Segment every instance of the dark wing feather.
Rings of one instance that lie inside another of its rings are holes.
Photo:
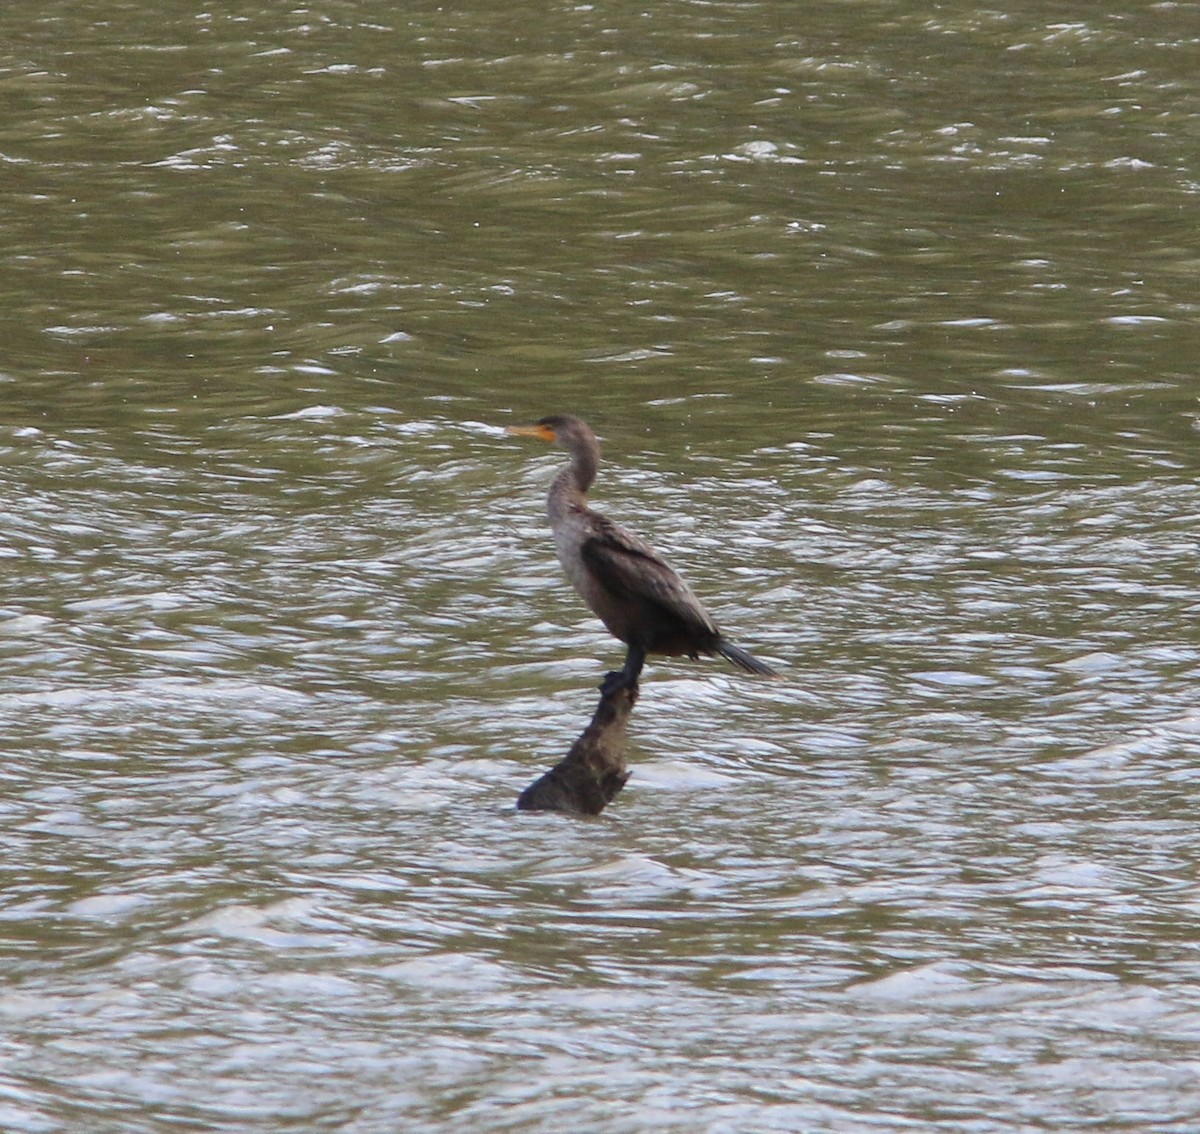
[[[717,628],[688,585],[650,545],[637,536],[599,514],[592,513],[591,533],[580,546],[581,557],[596,579],[617,598],[648,603],[657,608],[670,620],[677,620],[694,629],[715,635]]]

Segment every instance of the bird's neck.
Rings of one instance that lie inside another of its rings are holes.
[[[577,449],[572,455],[572,459],[567,471],[573,477],[575,485],[581,498],[586,494],[596,479],[598,467],[599,456],[598,451],[593,441],[592,447]]]
[[[571,462],[558,473],[552,484],[549,495],[549,510],[551,517],[576,509],[586,507],[586,493],[596,479],[598,460],[596,455],[588,452],[578,452],[573,454]]]

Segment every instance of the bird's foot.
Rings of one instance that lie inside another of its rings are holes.
[[[637,688],[637,678],[632,678],[622,669],[621,671],[611,671],[606,674],[599,687],[603,699],[608,697],[623,688]]]
[[[606,697],[620,688],[623,682],[624,675],[622,671],[611,671],[606,674],[599,687],[602,697]]]

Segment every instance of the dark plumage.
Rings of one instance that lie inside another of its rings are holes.
[[[587,506],[586,495],[596,477],[601,449],[588,424],[573,416],[555,415],[527,427],[509,427],[509,432],[555,442],[568,451],[572,460],[554,479],[548,498],[548,513],[558,556],[572,584],[613,635],[629,646],[623,670],[609,679],[635,686],[647,655],[692,656],[720,654],[744,670],[774,676],[775,670],[726,640],[687,584],[647,542]]]

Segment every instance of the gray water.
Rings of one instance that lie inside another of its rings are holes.
[[[1196,627],[1197,225],[1198,5],[785,3],[546,5],[90,6],[17,0],[6,7],[0,73],[0,561],[1,1129],[16,1132],[286,1131],[599,1132],[1179,1130],[1200,1125],[1197,836],[1200,640]],[[606,438],[596,504],[668,553],[733,639],[783,670],[781,682],[756,681],[717,662],[652,661],[630,728],[630,784],[598,821],[516,813],[515,795],[567,750],[621,652],[561,579],[541,511],[558,455],[502,431],[550,412],[580,413]]]

